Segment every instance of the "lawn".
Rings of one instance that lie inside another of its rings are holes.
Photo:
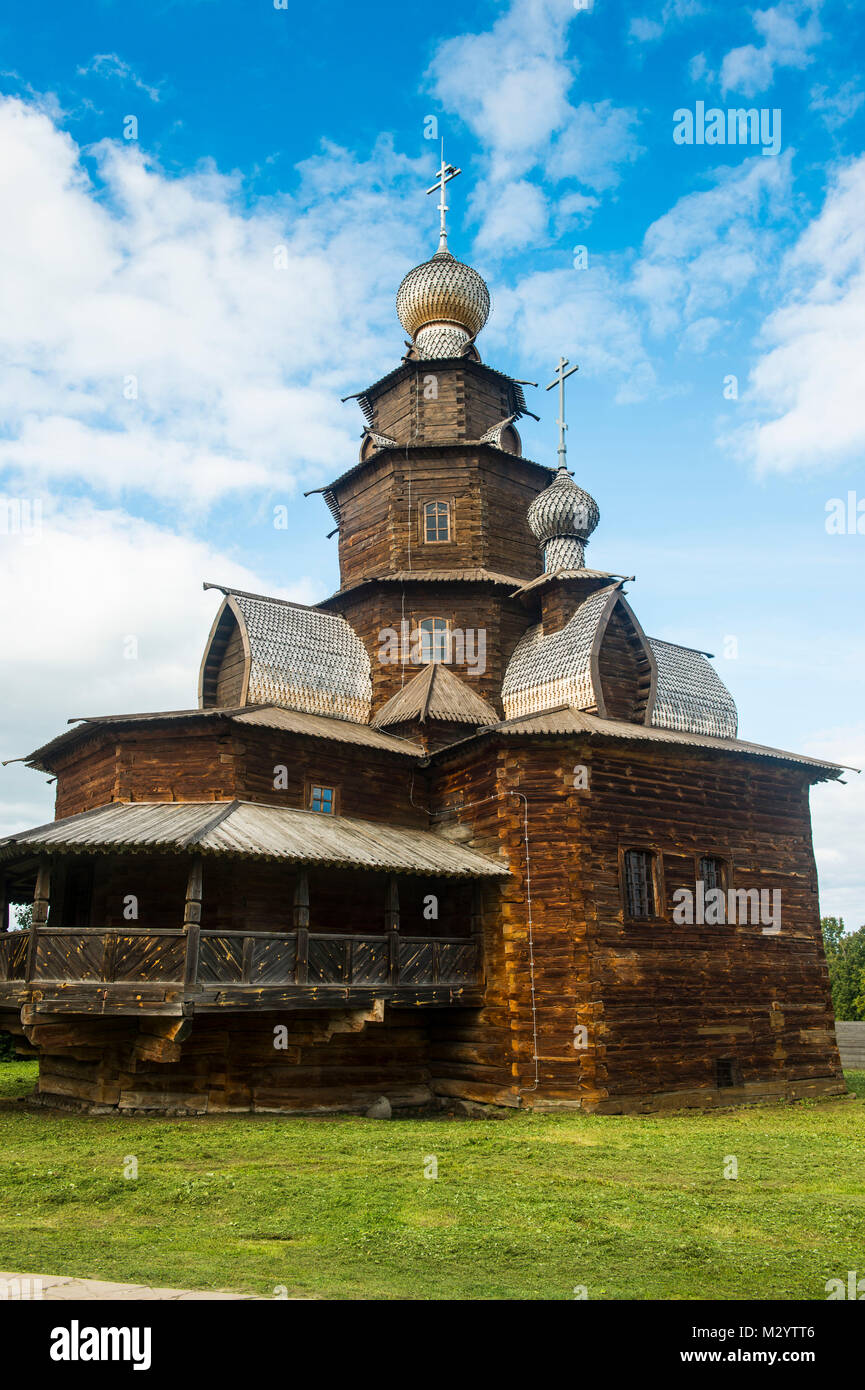
[[[290,1295],[335,1298],[573,1299],[575,1286],[585,1286],[589,1298],[825,1299],[824,1282],[854,1269],[865,1277],[865,1072],[847,1074],[857,1099],[659,1117],[513,1116],[489,1120],[242,1117],[177,1120],[74,1116],[27,1109],[16,1100],[34,1087],[35,1062],[0,1064],[0,1268],[203,1289],[232,1289],[270,1297],[282,1285]],[[738,1161],[738,1178],[723,1177],[731,1155]],[[438,1163],[437,1179],[423,1176],[432,1156]],[[124,1177],[133,1159],[138,1178]]]

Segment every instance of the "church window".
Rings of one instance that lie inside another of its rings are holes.
[[[449,659],[450,651],[449,631],[447,619],[437,617],[424,619],[419,623],[421,660],[424,664],[441,661],[445,662]]]
[[[438,543],[450,541],[450,504],[445,501],[434,501],[424,504],[424,539],[426,543]]]
[[[334,788],[313,783],[310,788],[309,807],[312,811],[324,814],[334,814],[335,794]]]
[[[624,883],[627,914],[630,918],[646,919],[656,917],[656,900],[654,862],[655,856],[650,850],[625,850],[624,859]]]
[[[716,889],[726,891],[726,864],[723,860],[715,856],[702,856],[699,861],[699,878],[703,883],[706,892]]]
[[[719,1088],[727,1088],[732,1087],[737,1084],[736,1067],[735,1062],[733,1058],[716,1058],[715,1062],[716,1076],[716,1086]]]

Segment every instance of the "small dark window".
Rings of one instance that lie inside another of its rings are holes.
[[[310,788],[310,810],[325,814],[332,814],[334,809],[334,788],[315,784]]]
[[[725,863],[722,859],[712,856],[704,856],[699,859],[699,878],[703,883],[706,891],[717,889],[724,891],[726,887],[726,868]]]
[[[646,919],[655,916],[654,856],[650,851],[640,850],[627,850],[624,857],[625,897],[628,917]]]
[[[716,1076],[716,1086],[719,1088],[727,1088],[732,1087],[736,1084],[735,1079],[735,1067],[734,1060],[730,1058],[717,1058],[715,1062]]]
[[[446,542],[450,540],[450,508],[448,503],[444,501],[436,501],[425,504],[424,509],[424,540],[428,543]]]

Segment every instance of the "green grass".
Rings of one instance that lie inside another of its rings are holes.
[[[16,1100],[34,1088],[35,1063],[0,1065],[0,1269],[204,1289],[223,1288],[269,1296],[282,1284],[290,1295],[341,1298],[572,1298],[577,1284],[597,1298],[825,1299],[824,1282],[856,1268],[865,1277],[865,1072],[846,1077],[858,1099],[655,1117],[514,1116],[494,1120],[237,1117],[176,1120],[75,1116],[27,1109]],[[738,1180],[722,1176],[727,1154],[738,1158]],[[423,1178],[427,1155],[438,1157],[438,1180]],[[122,1176],[127,1155],[138,1159],[138,1179]]]

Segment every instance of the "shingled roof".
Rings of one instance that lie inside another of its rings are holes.
[[[371,677],[369,656],[360,638],[342,617],[291,602],[219,586],[226,596],[212,627],[201,668],[199,696],[203,706],[220,704],[219,678],[224,655],[233,636],[238,642],[238,679],[237,701],[238,705],[271,703],[314,714],[328,715],[361,723],[368,722],[371,704]]]
[[[646,721],[654,727],[734,739],[737,734],[737,712],[734,700],[703,652],[645,636],[621,593],[621,585],[617,582],[589,594],[562,628],[546,634],[541,623],[529,629],[515,648],[503,681],[502,700],[507,719],[534,714],[566,704],[576,709],[606,713],[599,667],[599,654],[604,633],[617,605],[621,606],[656,675],[646,709]]]
[[[431,662],[388,701],[378,712],[372,723],[377,727],[416,721],[422,723],[432,720],[462,723],[480,726],[498,723],[498,716],[493,707],[484,700],[441,662]]]
[[[236,800],[222,803],[113,803],[0,839],[0,860],[11,860],[31,852],[93,853],[162,851],[216,855],[472,879],[508,876],[508,866],[426,830]]]

